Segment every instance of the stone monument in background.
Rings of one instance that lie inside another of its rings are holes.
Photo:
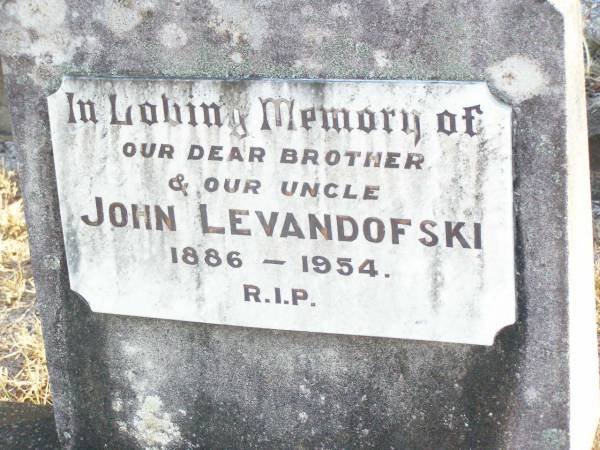
[[[59,435],[64,448],[530,448],[535,449],[590,448],[598,418],[598,373],[594,315],[591,229],[579,2],[534,0],[353,2],[318,1],[80,2],[0,2],[2,38],[0,45],[20,163],[32,253]]]
[[[0,87],[0,165],[9,170],[16,169],[16,150],[13,142],[12,142],[10,117],[4,84],[3,82]],[[2,75],[0,70],[0,72],[0,78]]]

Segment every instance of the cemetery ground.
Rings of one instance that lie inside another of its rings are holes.
[[[23,201],[20,194],[15,173],[7,171],[0,167],[0,349],[0,401],[30,402],[36,404],[47,404],[51,401],[45,355],[41,331],[41,324],[34,307],[35,299],[35,290],[30,265],[30,260],[26,226],[23,213]]]

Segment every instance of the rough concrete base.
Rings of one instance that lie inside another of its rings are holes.
[[[47,406],[8,402],[0,402],[0,447],[4,450],[56,450],[60,449],[52,407]]]

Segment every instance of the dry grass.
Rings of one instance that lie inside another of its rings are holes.
[[[51,403],[46,360],[41,331],[41,323],[34,310],[35,290],[31,273],[29,250],[23,211],[23,204],[14,173],[6,171],[0,167],[0,401],[14,401],[41,404]]]

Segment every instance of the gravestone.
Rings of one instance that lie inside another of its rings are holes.
[[[322,2],[317,1],[78,3],[55,1],[2,4],[2,55],[19,155],[36,282],[43,323],[59,438],[65,448],[590,448],[598,416],[598,384],[579,2],[519,0],[486,1]]]

